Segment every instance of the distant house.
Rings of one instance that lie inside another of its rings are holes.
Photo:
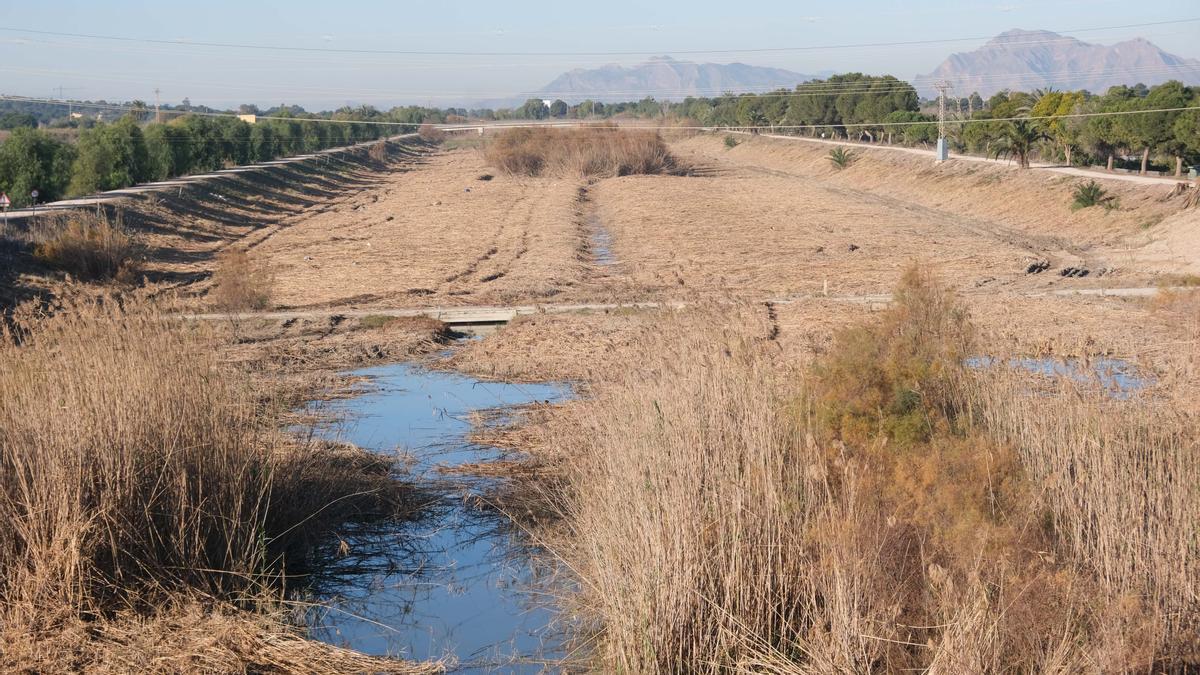
[[[71,112],[69,115],[70,119],[81,119],[83,118],[83,114],[78,112]]]
[[[238,117],[240,120],[245,122],[249,124],[256,124],[257,118],[257,114],[239,114]]]

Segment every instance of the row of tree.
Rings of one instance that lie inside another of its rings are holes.
[[[1026,167],[1036,153],[1044,159],[1072,164],[1105,164],[1110,171],[1118,163],[1131,164],[1145,174],[1154,158],[1180,176],[1186,163],[1200,161],[1200,110],[1177,110],[1181,108],[1200,107],[1200,87],[1188,87],[1177,81],[1171,81],[1155,86],[1114,86],[1102,95],[1093,95],[1085,91],[1064,91],[1005,92],[992,98],[987,109],[974,114],[972,123],[955,126],[954,139],[961,149],[993,155],[1009,155]]]
[[[1171,110],[1200,106],[1200,88],[1172,81],[1151,87],[1142,84],[1114,87],[1101,95],[1081,91],[1000,92],[986,101],[976,93],[962,99],[950,99],[949,141],[956,151],[1009,157],[1027,167],[1033,157],[1073,164],[1105,164],[1111,171],[1118,163],[1147,172],[1154,161],[1180,175],[1187,164],[1200,161],[1200,110]],[[783,133],[854,138],[858,140],[914,145],[933,144],[938,136],[935,115],[921,111],[921,101],[912,85],[892,77],[851,73],[799,84],[795,89],[759,94],[728,94],[714,98],[692,97],[671,104],[647,98],[634,102],[611,104],[587,101],[575,105],[531,99],[511,114],[528,118],[569,117],[656,116],[704,126],[769,127]]]
[[[235,117],[187,114],[165,123],[143,123],[137,110],[111,123],[102,123],[80,131],[77,143],[73,144],[38,128],[18,127],[0,147],[0,187],[18,206],[30,203],[32,190],[39,191],[39,202],[125,187],[138,183],[163,179],[352,144],[415,128],[414,123],[404,124],[372,109],[340,110],[328,118],[282,116],[249,123]]]

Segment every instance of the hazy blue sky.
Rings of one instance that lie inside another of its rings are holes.
[[[315,109],[363,102],[383,106],[412,103],[444,105],[511,96],[538,89],[564,70],[613,63],[630,65],[661,53],[697,61],[740,62],[786,68],[802,72],[858,70],[908,77],[931,70],[951,52],[973,50],[985,40],[914,46],[830,49],[771,53],[681,54],[690,51],[796,47],[990,36],[1011,28],[1061,30],[1090,42],[1111,43],[1141,35],[1179,56],[1200,57],[1200,23],[1086,32],[1077,29],[1200,17],[1197,0],[1021,0],[912,2],[877,0],[854,2],[649,2],[451,2],[320,1],[260,2],[213,0],[198,2],[15,2],[3,0],[0,26],[126,37],[316,48],[480,52],[638,52],[630,55],[548,56],[544,55],[448,56],[286,52],[140,43],[0,32],[0,93],[55,97],[60,84],[68,98],[153,101],[157,85],[165,102],[191,101],[213,105],[296,103]]]

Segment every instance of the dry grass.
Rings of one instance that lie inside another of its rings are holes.
[[[136,273],[135,255],[137,248],[132,237],[122,224],[120,215],[114,220],[105,215],[97,215],[84,211],[56,214],[41,218],[32,234],[35,257],[42,262],[65,271],[80,280],[91,281],[115,279],[127,282],[132,280]]]
[[[191,600],[182,597],[168,606],[145,613],[126,610],[105,621],[63,621],[52,636],[5,632],[6,644],[0,655],[0,667],[7,672],[78,672],[106,674],[151,673],[164,675],[178,673],[297,673],[309,675],[327,675],[335,673],[394,673],[400,675],[423,675],[444,672],[443,664],[411,662],[375,657],[305,639],[301,631],[288,626],[288,617],[280,610],[250,613],[228,604],[213,604],[209,599]]]
[[[232,247],[221,252],[217,257],[217,267],[213,275],[213,281],[210,293],[211,302],[215,307],[229,311],[267,309],[270,305],[274,277],[268,266],[250,255],[244,248]]]
[[[594,398],[564,408],[565,422],[551,427],[548,447],[568,448],[565,492],[559,504],[567,534],[550,539],[552,549],[578,574],[582,593],[567,601],[581,616],[592,617],[592,667],[609,672],[750,672],[806,673],[926,670],[930,672],[1123,672],[1195,665],[1200,506],[1195,420],[1139,400],[1115,400],[1077,385],[1069,392],[1048,391],[1026,372],[964,370],[973,332],[956,300],[925,274],[909,272],[898,290],[898,304],[873,322],[842,332],[812,370],[797,373],[781,360],[761,318],[733,319],[705,329],[703,318],[665,318],[659,335],[646,335],[631,357],[640,366],[594,384]]]
[[[429,143],[439,143],[445,140],[446,133],[431,124],[427,123],[419,126],[418,130],[418,134],[421,139]]]
[[[555,128],[522,128],[507,130],[496,136],[487,147],[486,156],[489,163],[510,174],[529,176],[549,175],[553,176],[598,177],[667,173],[675,169],[675,162],[659,134],[653,131],[620,129],[615,125],[593,125],[582,128],[559,129]]]
[[[489,182],[477,178],[488,170],[479,152],[460,151],[435,154],[420,170],[394,172],[382,186],[356,194],[349,204],[340,205],[295,221],[255,248],[255,254],[271,262],[276,279],[272,297],[275,304],[299,308],[335,305],[368,307],[443,306],[461,304],[522,304],[554,298],[559,300],[579,286],[584,277],[584,265],[578,258],[582,234],[576,224],[577,186],[570,181],[546,179],[515,180],[501,174]]]
[[[294,572],[314,542],[333,524],[353,516],[388,516],[410,508],[408,493],[390,477],[388,463],[358,451],[293,441],[275,431],[283,406],[223,363],[213,333],[205,327],[180,323],[131,298],[119,304],[111,299],[65,305],[50,317],[24,309],[0,343],[0,523],[0,630],[6,643],[27,648],[6,652],[9,666],[30,667],[46,654],[57,660],[36,667],[60,671],[81,654],[71,641],[88,634],[103,642],[133,619],[117,612],[125,607],[141,617],[147,609],[195,597],[207,606],[226,598],[244,607],[278,592],[270,590],[286,561]],[[134,632],[125,634],[129,640],[177,640],[200,646],[172,633],[142,639]],[[277,625],[268,641],[289,641],[286,626]],[[223,660],[221,651],[196,657]]]
[[[380,164],[384,164],[388,161],[391,150],[390,141],[385,140],[381,140],[372,144],[368,150],[368,157],[375,162]]]

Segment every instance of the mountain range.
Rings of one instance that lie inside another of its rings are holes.
[[[1003,89],[1024,90],[1052,87],[1061,90],[1085,89],[1100,94],[1113,85],[1143,83],[1151,86],[1174,78],[1188,84],[1200,83],[1200,60],[1185,58],[1168,53],[1141,37],[1108,46],[1090,43],[1051,32],[1014,29],[1000,34],[975,51],[952,54],[929,74],[917,76],[912,82],[920,94],[927,97],[935,95],[934,83],[942,79],[952,84],[954,95],[965,96],[976,91],[985,98]]]
[[[975,91],[985,97],[1004,89],[1086,89],[1099,94],[1115,84],[1156,84],[1175,78],[1187,84],[1200,84],[1200,60],[1171,55],[1141,37],[1111,45],[1093,44],[1051,32],[1014,29],[1004,32],[974,51],[952,54],[929,74],[915,76],[912,81],[923,97],[935,96],[934,83],[944,79],[952,84],[954,95],[965,96]],[[635,66],[608,65],[594,69],[576,69],[562,74],[531,95],[543,99],[562,99],[574,104],[588,98],[604,102],[630,101],[652,96],[660,100],[680,100],[688,96],[714,96],[726,93],[766,92],[780,88],[793,88],[799,83],[840,71],[828,70],[813,75],[740,63],[698,63],[659,56]],[[519,105],[525,98],[488,102],[494,105]]]
[[[789,89],[804,81],[815,77],[782,69],[747,65],[742,63],[719,64],[681,61],[665,55],[631,67],[608,65],[595,69],[575,69],[561,75],[533,95],[546,99],[562,99],[573,103],[589,98],[603,102],[613,102],[637,100],[649,95],[661,100],[679,100],[689,96],[715,96],[728,92],[740,93],[769,91],[783,87]]]

